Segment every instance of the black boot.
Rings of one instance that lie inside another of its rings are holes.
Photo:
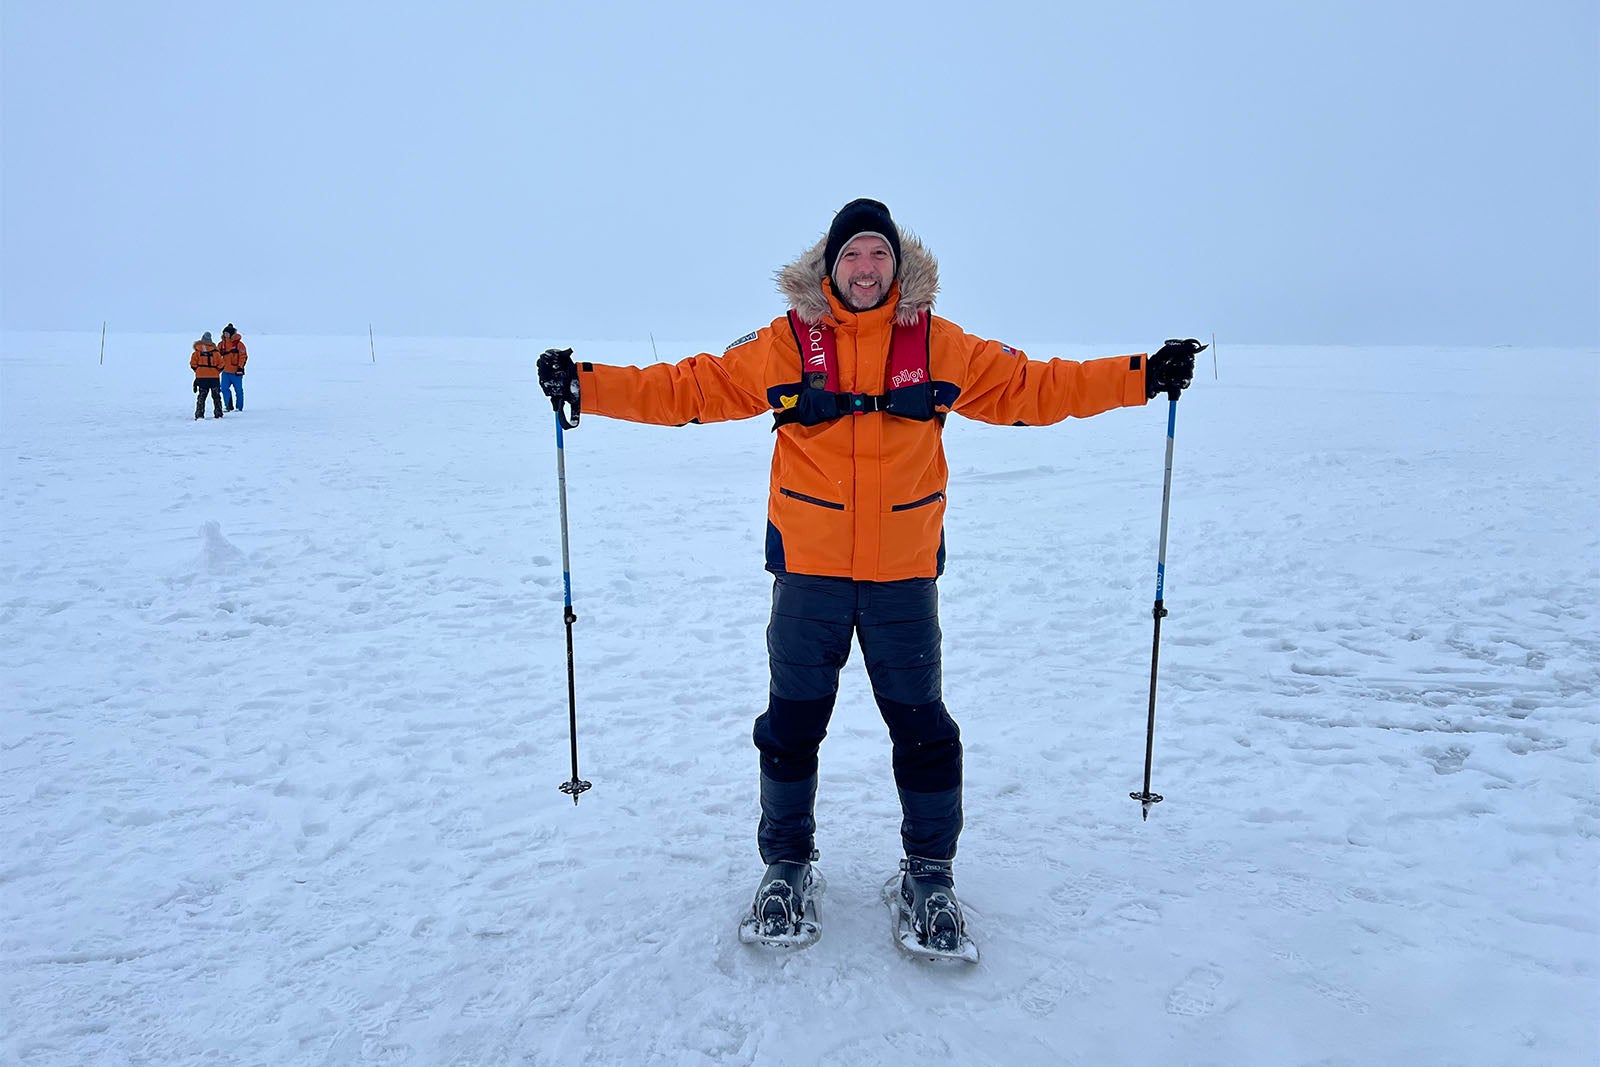
[[[815,775],[797,782],[784,782],[760,775],[761,818],[758,831],[760,853],[767,866],[756,891],[752,909],[740,926],[740,940],[777,947],[797,948],[811,945],[821,936],[815,903],[823,891],[822,880],[811,865],[818,856],[814,849],[814,805],[817,783]]]
[[[955,953],[961,948],[965,934],[965,923],[953,886],[953,861],[910,856],[901,861],[902,876],[899,893],[909,914],[912,930],[918,942],[940,953]]]
[[[810,862],[779,861],[768,865],[756,892],[753,907],[759,931],[763,937],[793,936],[800,931],[803,920],[810,919],[809,898],[814,887]]]

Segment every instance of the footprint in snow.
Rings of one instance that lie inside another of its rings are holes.
[[[1453,745],[1443,749],[1432,748],[1424,750],[1423,755],[1433,766],[1436,773],[1440,775],[1447,775],[1459,772],[1467,758],[1471,755],[1471,750],[1463,746]]]
[[[1189,1017],[1207,1016],[1217,1010],[1218,1005],[1217,992],[1222,982],[1222,972],[1208,965],[1193,969],[1167,996],[1166,1010],[1170,1014]]]

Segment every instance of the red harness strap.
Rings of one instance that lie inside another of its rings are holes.
[[[865,414],[877,411],[918,421],[936,418],[929,368],[929,321],[925,312],[910,326],[895,325],[891,336],[887,390],[884,394],[844,393],[839,391],[836,341],[833,329],[826,324],[807,324],[792,310],[788,318],[801,354],[801,380],[793,386],[769,389],[769,396],[775,396],[775,428],[791,423],[813,426],[849,415]]]
[[[804,384],[808,387],[835,393],[839,392],[836,339],[833,329],[827,323],[807,324],[792,310],[787,314],[801,351]],[[887,383],[889,391],[928,382],[928,318],[924,312],[910,327],[896,324],[892,330]]]

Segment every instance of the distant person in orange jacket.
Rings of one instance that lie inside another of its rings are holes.
[[[194,342],[190,365],[195,375],[194,388],[197,398],[194,418],[198,420],[204,418],[204,409],[207,397],[211,397],[214,408],[214,417],[218,419],[223,417],[222,399],[218,382],[222,367],[222,360],[214,343],[210,332],[204,332],[200,340]]]
[[[573,362],[570,350],[547,350],[538,360],[541,388],[557,402],[628,421],[672,425],[773,415],[776,429],[765,538],[766,567],[775,577],[768,637],[770,697],[752,732],[760,758],[758,847],[766,867],[739,936],[771,945],[804,945],[816,936],[808,915],[819,746],[826,732],[853,637],[859,642],[877,704],[891,734],[893,771],[902,811],[902,874],[885,889],[926,954],[976,959],[953,888],[953,859],[963,822],[961,732],[943,703],[936,581],[945,565],[944,518],[948,472],[941,432],[949,412],[997,425],[1044,425],[1144,403],[1163,390],[1174,396],[1190,382],[1198,341],[1169,342],[1158,351],[1084,361],[1031,360],[1019,349],[974,336],[931,312],[938,285],[937,261],[918,239],[900,231],[882,202],[859,198],[839,210],[823,239],[777,275],[790,312],[735,341],[722,353],[640,368]]]
[[[221,391],[226,411],[243,411],[243,397],[242,380],[248,356],[246,348],[234,324],[230,323],[223,328],[218,349],[222,368],[220,376]]]

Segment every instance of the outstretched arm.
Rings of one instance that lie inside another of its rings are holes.
[[[637,422],[664,425],[727,421],[748,418],[771,410],[767,396],[769,365],[798,366],[798,356],[789,333],[770,326],[719,356],[702,353],[671,364],[655,364],[642,368],[580,362],[575,366],[578,391],[584,412]],[[786,342],[789,352],[786,359],[782,349]]]
[[[951,409],[971,418],[999,425],[1048,425],[1070,417],[1088,417],[1117,407],[1140,406],[1146,402],[1145,357],[1143,353],[1078,362],[1064,359],[1032,360],[1020,350],[966,334],[953,324],[939,320],[935,343],[956,353],[952,371],[961,374],[960,393]],[[935,378],[943,376],[936,367]]]

